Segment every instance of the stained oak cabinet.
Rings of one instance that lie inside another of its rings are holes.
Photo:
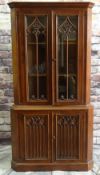
[[[85,2],[70,2],[62,3],[28,2],[10,2],[9,5],[11,9],[12,33],[12,42],[14,85],[14,104],[11,110],[12,134],[12,168],[18,171],[24,171],[33,170],[37,171],[50,170],[88,170],[92,168],[92,132],[93,112],[93,108],[90,104],[90,59],[91,51],[90,46],[91,40],[91,10],[93,6],[93,3]]]

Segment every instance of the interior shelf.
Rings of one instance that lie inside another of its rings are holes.
[[[72,77],[72,76],[76,77],[78,75],[74,74],[60,74],[57,76],[62,77]]]
[[[42,77],[46,77],[48,75],[46,74],[29,74],[30,77],[39,77],[37,76]]]
[[[31,42],[26,43],[29,45],[44,45],[48,43],[44,43],[40,42],[42,43]]]

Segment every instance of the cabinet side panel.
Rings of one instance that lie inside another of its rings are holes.
[[[19,161],[24,160],[25,154],[25,148],[24,133],[24,122],[23,113],[22,113],[19,111],[17,112],[13,110],[11,110],[11,124],[12,132],[11,130],[12,134],[12,157],[13,161]]]
[[[12,144],[12,159],[14,160],[18,160],[19,154],[19,146],[18,131],[18,122],[17,117],[14,111],[12,109],[11,112],[11,130]]]
[[[79,141],[80,149],[81,161],[87,161],[87,146],[86,148],[87,142],[87,133],[88,123],[87,125],[88,121],[87,123],[88,119],[88,114],[87,110],[83,110],[85,111],[82,111],[81,117],[80,121],[81,119],[80,124],[81,122],[80,129],[80,143]]]
[[[92,156],[93,144],[93,107],[91,107],[88,112],[88,140],[87,144],[89,145],[87,145],[88,149],[87,147],[88,152],[87,155],[88,155],[87,159],[90,160],[92,160]]]
[[[85,97],[85,104],[89,104],[90,102],[90,81],[91,65],[91,29],[92,27],[91,22],[92,14],[91,9],[88,9],[85,13],[85,17],[84,21],[85,19],[84,32],[85,30],[84,40],[85,56],[85,82],[86,80],[85,85],[85,90],[86,88]]]
[[[20,96],[19,92],[20,94],[19,79],[20,81],[19,76],[19,66],[18,51],[18,35],[17,26],[18,18],[17,11],[16,9],[12,9],[11,12],[11,26],[12,30],[11,28],[12,34],[12,52],[13,68],[13,80],[14,84],[13,82],[14,88],[14,101],[17,105],[18,104],[20,100],[20,98],[19,100]]]
[[[18,126],[18,131],[19,145],[19,156],[20,160],[24,160],[25,158],[25,145],[24,132],[24,117],[23,116],[24,114],[19,111],[17,114]]]

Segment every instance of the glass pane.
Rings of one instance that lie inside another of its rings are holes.
[[[39,60],[38,58],[39,62],[38,70],[40,74],[46,73],[46,51],[45,46],[46,48],[45,44],[39,44],[38,51],[38,56]]]
[[[66,88],[66,82],[67,84],[66,79],[63,75],[62,77],[59,77],[59,99],[63,100],[66,99],[66,93],[67,95]]]
[[[58,95],[57,93],[58,99],[63,100],[76,99],[77,97],[77,44],[78,36],[77,38],[78,22],[78,17],[76,16],[58,16],[57,19],[57,71],[58,91]],[[61,89],[64,89],[64,92],[61,92]],[[61,98],[61,96],[64,96],[64,98]],[[63,86],[65,87],[61,88],[63,84]]]
[[[41,100],[46,99],[46,94],[47,96],[46,89],[46,77],[40,77],[39,80],[39,97]]]
[[[37,72],[37,66],[36,59],[32,59],[35,58],[36,58],[36,45],[29,45],[29,43],[27,47],[28,51],[28,67],[29,75],[36,74]]]
[[[47,16],[26,16],[26,35],[27,55],[28,69],[28,73],[29,91],[29,98],[34,100],[35,99],[39,100],[39,99],[43,100],[47,98],[47,82],[46,84],[47,76],[47,47],[48,49],[47,42],[47,21]],[[36,89],[36,91],[34,95],[34,93],[34,89]],[[33,79],[36,82],[34,83],[33,84]],[[33,97],[31,97],[32,95],[33,95]],[[34,96],[35,96],[35,98],[33,98]],[[45,80],[44,78],[45,76]],[[40,77],[41,76],[43,77]]]
[[[29,98],[32,100],[36,100],[37,98],[37,81],[36,77],[29,77]]]
[[[65,46],[66,46],[62,40],[60,40],[58,47],[58,53],[59,51],[58,58],[58,62],[59,70],[59,74],[66,74],[67,72],[66,63],[67,65],[66,60],[66,54],[67,54]]]

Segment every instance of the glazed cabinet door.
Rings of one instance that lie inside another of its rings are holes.
[[[82,104],[84,97],[83,93],[84,89],[84,79],[84,75],[83,71],[84,67],[83,47],[84,48],[83,42],[84,22],[83,13],[82,9],[81,11],[77,9],[64,9],[62,10],[56,10],[54,11],[53,20],[53,36],[54,40],[53,44],[53,55],[54,59],[53,64],[53,75],[56,75],[53,77],[55,98],[54,103],[62,105],[67,104]]]
[[[18,39],[19,37],[19,46],[18,44],[19,50],[19,65],[20,85],[20,103],[27,104],[25,103],[32,104],[47,104],[51,103],[51,96],[49,92],[50,92],[51,79],[50,75],[51,69],[50,57],[51,53],[50,48],[50,39],[51,35],[50,24],[50,13],[48,10],[40,9],[36,8],[38,9],[24,9],[18,13],[18,30],[19,34]]]
[[[46,162],[44,163],[51,162],[51,127],[51,114],[50,112],[42,111],[19,111],[12,111],[12,131],[13,129],[12,136],[12,143],[16,145],[13,148],[13,160],[19,161],[18,160],[26,162],[28,161],[29,162],[41,163]]]
[[[66,111],[59,111],[55,113],[53,113],[53,139],[54,137],[53,150],[54,156],[53,158],[54,162],[58,163],[62,162],[63,163],[71,162],[69,163],[81,162],[86,160],[86,149],[87,141],[86,143],[87,137],[87,124],[86,124],[88,120],[87,119],[87,112],[85,111],[79,111],[75,110],[71,111],[70,110]]]

